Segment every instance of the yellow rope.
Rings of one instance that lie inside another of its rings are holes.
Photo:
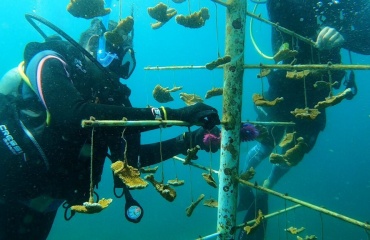
[[[271,56],[269,56],[263,53],[259,48],[256,42],[255,41],[253,34],[253,29],[252,31],[253,25],[253,18],[251,18],[250,21],[250,35],[251,41],[254,47],[259,54],[263,57],[269,60],[273,60],[273,57]],[[257,9],[258,4],[256,4],[253,10],[253,15]]]

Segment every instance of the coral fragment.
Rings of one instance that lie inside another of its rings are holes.
[[[75,17],[79,17],[87,19],[90,19],[95,17],[104,16],[110,13],[112,9],[108,8],[104,8],[104,0],[71,0],[69,4],[67,6],[67,11]]]
[[[207,91],[205,97],[205,99],[208,99],[212,97],[217,96],[223,95],[223,88],[212,88],[212,89]]]
[[[176,22],[181,25],[190,28],[199,28],[205,25],[206,19],[207,21],[210,17],[208,8],[201,8],[199,11],[187,16],[183,15],[180,15],[176,16]]]
[[[321,101],[317,103],[314,107],[314,108],[318,109],[322,109],[326,108],[330,106],[333,106],[341,102],[347,95],[351,93],[351,89],[349,88],[347,88],[341,93],[335,96],[332,96],[325,99],[325,101]]]
[[[215,188],[217,188],[217,185],[214,179],[211,174],[212,173],[202,173],[203,178],[207,183],[209,185]]]
[[[186,209],[186,214],[189,218],[191,216],[195,208],[203,199],[205,195],[203,194],[201,194],[198,199],[194,202],[192,202],[190,206]]]
[[[294,166],[298,164],[303,158],[305,153],[307,152],[308,146],[304,141],[303,137],[299,137],[295,146],[292,148],[286,151],[284,155],[273,153],[270,154],[270,162],[274,164],[286,164],[289,166]]]
[[[252,98],[255,105],[258,106],[264,106],[269,107],[274,106],[278,103],[284,100],[284,98],[283,97],[277,98],[271,101],[265,100],[263,96],[259,94],[253,94]]]
[[[212,198],[208,199],[206,199],[203,203],[203,205],[209,207],[213,208],[217,208],[218,206],[218,201]]]
[[[107,208],[112,201],[113,201],[112,199],[108,199],[102,198],[98,203],[90,202],[84,202],[83,205],[77,205],[71,206],[71,210],[75,212],[82,213],[92,214],[101,212],[103,209]]]
[[[125,162],[121,161],[115,161],[111,166],[112,171],[113,169],[114,175],[118,176],[126,186],[130,188],[137,189],[145,188],[145,187],[149,184],[141,178],[140,179],[140,174],[139,170],[133,167],[128,165],[126,161]]]
[[[194,104],[199,102],[203,102],[203,99],[199,96],[195,94],[180,93],[180,99],[184,101],[186,105],[191,106],[189,105],[194,105]]]
[[[228,55],[225,56],[221,58],[221,57],[217,59],[216,60],[206,64],[206,68],[209,70],[212,70],[219,66],[227,63],[231,61],[231,57]]]
[[[158,102],[163,103],[169,102],[174,100],[172,96],[169,94],[172,92],[174,92],[182,89],[182,87],[175,87],[171,89],[170,89],[167,87],[165,88],[157,84],[153,90],[153,98],[158,101]]]
[[[160,195],[168,201],[171,202],[176,198],[176,191],[169,186],[169,185],[158,182],[155,180],[153,175],[151,174],[146,176],[145,175],[145,179],[149,181],[155,188],[160,194]]]

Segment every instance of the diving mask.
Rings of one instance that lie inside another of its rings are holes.
[[[136,66],[136,61],[134,52],[133,48],[128,45],[119,47],[118,48],[107,42],[101,37],[99,44],[99,48],[97,52],[97,59],[102,66],[108,69],[114,73],[119,77],[125,79],[129,78],[133,72]]]

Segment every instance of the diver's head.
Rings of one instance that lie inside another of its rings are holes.
[[[108,31],[100,19],[96,19],[92,20],[90,28],[81,34],[80,43],[85,49],[93,55],[102,66],[106,68],[114,75],[120,78],[127,79],[129,78],[135,69],[136,63],[134,52],[132,46],[132,35],[130,34],[133,24],[133,20],[130,16],[117,24],[115,21],[109,21]]]
[[[136,64],[135,56],[133,48],[129,45],[122,45],[118,46],[110,43],[111,42],[106,41],[104,50],[99,49],[97,55],[97,60],[105,67],[111,72],[119,77],[124,79],[128,79],[134,71]]]

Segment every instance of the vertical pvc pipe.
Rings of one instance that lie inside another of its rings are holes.
[[[240,130],[242,102],[244,51],[246,14],[246,0],[227,0],[226,29],[226,44],[225,55],[231,56],[232,61],[224,66],[223,114],[222,119],[222,127],[221,158],[219,175],[218,212],[217,232],[221,233],[217,239],[234,239],[234,235],[236,223],[236,210],[238,183],[233,179],[233,175],[238,174],[240,142]]]

